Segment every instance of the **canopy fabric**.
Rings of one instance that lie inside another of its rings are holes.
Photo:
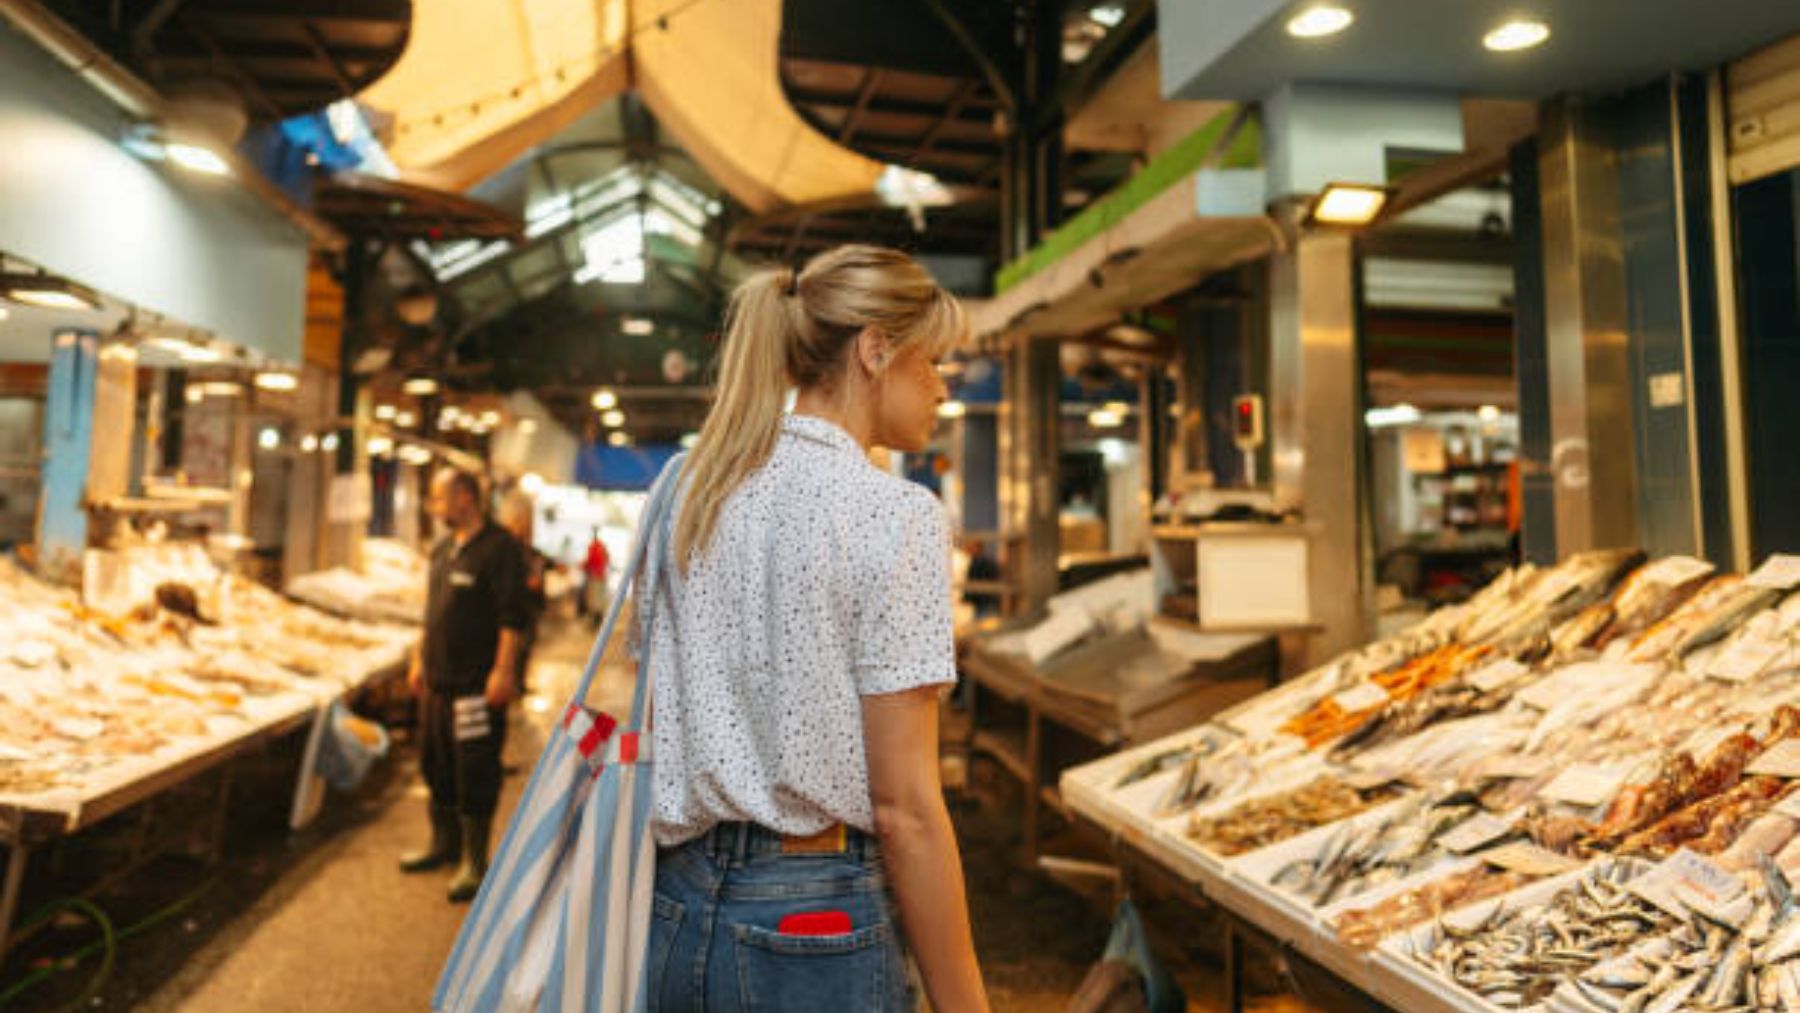
[[[388,151],[406,179],[448,189],[466,189],[552,136],[592,106],[635,86],[665,129],[734,197],[755,212],[870,192],[884,167],[816,133],[790,106],[779,82],[778,59],[781,0],[416,0],[412,42],[392,71],[358,97],[387,122]]]
[[[375,112],[390,156],[410,182],[461,191],[502,168],[526,150],[547,139],[591,107],[621,93],[629,83],[627,50],[631,26],[629,0],[416,0],[411,43],[392,70],[358,96]]]

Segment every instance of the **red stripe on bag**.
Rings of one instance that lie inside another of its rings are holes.
[[[570,728],[581,710],[580,704],[571,704],[566,713],[562,723],[564,729],[566,730]]]
[[[631,764],[636,762],[638,756],[639,742],[638,733],[627,733],[621,737],[619,763],[624,764]]]
[[[594,725],[581,740],[578,747],[584,757],[591,757],[617,727],[617,721],[609,715],[602,713],[596,715]]]

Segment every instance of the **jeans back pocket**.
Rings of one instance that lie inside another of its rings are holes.
[[[658,893],[652,896],[652,913],[645,959],[645,969],[647,973],[647,1001],[649,1010],[653,1013],[666,1005],[671,1008],[685,1008],[683,988],[691,991],[692,983],[679,978],[669,979],[668,966],[685,914],[683,905]]]
[[[837,935],[786,935],[760,926],[733,925],[740,992],[744,1009],[804,1013],[811,1011],[888,1010],[892,1005],[886,997],[890,987],[890,927],[884,923]]]

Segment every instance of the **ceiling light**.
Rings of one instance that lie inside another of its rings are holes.
[[[45,309],[70,310],[99,310],[102,302],[93,290],[63,278],[42,273],[0,272],[0,298]]]
[[[608,435],[608,444],[614,447],[624,447],[629,445],[630,439],[623,431],[614,431]]]
[[[415,426],[419,420],[417,416],[414,412],[407,411],[403,412],[398,412],[393,419],[394,424],[403,428],[409,428]]]
[[[440,430],[449,430],[455,427],[457,420],[457,415],[447,411],[439,415],[437,422],[437,428]]]
[[[700,435],[696,432],[689,432],[682,435],[679,441],[681,446],[685,449],[692,450],[698,443]]]
[[[1122,417],[1129,415],[1132,409],[1129,403],[1121,401],[1108,401],[1103,406],[1104,410]]]
[[[1319,38],[1333,35],[1347,28],[1354,20],[1353,14],[1346,8],[1330,4],[1315,4],[1298,13],[1287,22],[1286,29],[1289,35],[1298,38]]]
[[[1115,428],[1121,426],[1124,421],[1123,414],[1106,408],[1102,408],[1090,412],[1088,416],[1088,424],[1094,428]]]
[[[1116,27],[1123,22],[1127,12],[1122,4],[1114,3],[1104,3],[1092,7],[1088,12],[1089,19],[1102,26],[1109,29]]]
[[[1488,50],[1498,52],[1512,52],[1536,47],[1548,39],[1550,31],[1546,23],[1525,19],[1518,19],[1505,22],[1487,33],[1483,39],[1483,44]]]
[[[259,448],[272,451],[279,448],[281,440],[280,431],[272,427],[266,427],[259,432],[258,439]]]
[[[1498,420],[1501,416],[1500,410],[1497,406],[1491,405],[1483,405],[1478,410],[1478,417],[1485,422],[1493,422]]]
[[[0,306],[0,321],[5,321],[10,315],[8,310],[4,306]]]
[[[941,418],[960,418],[966,414],[966,406],[962,401],[950,400],[942,403],[938,406],[937,413]]]
[[[499,425],[502,420],[501,412],[489,410],[482,413],[480,417],[480,422],[483,426],[491,428]]]
[[[186,362],[192,364],[208,364],[220,362],[224,357],[223,353],[218,349],[206,344],[189,342],[180,351],[181,358]]]
[[[242,385],[234,382],[226,381],[208,381],[189,386],[189,391],[197,391],[204,397],[235,397],[241,395],[243,391]]]
[[[402,461],[417,466],[430,465],[433,456],[430,450],[422,446],[411,444],[407,444],[400,447],[398,455]]]
[[[617,395],[610,390],[603,389],[594,393],[591,403],[596,410],[607,411],[617,407]]]
[[[189,386],[184,391],[184,398],[186,402],[191,405],[201,403],[205,398],[205,393],[197,386]]]
[[[615,409],[604,412],[601,417],[602,423],[608,427],[613,428],[619,427],[624,423],[625,419],[624,412]]]
[[[1422,414],[1416,407],[1410,404],[1403,403],[1390,407],[1371,408],[1365,414],[1365,422],[1371,428],[1412,425],[1421,420]]]
[[[323,451],[328,452],[335,452],[339,445],[339,437],[336,432],[332,432],[325,435],[321,441],[320,446]]]
[[[296,390],[299,385],[299,377],[293,373],[282,371],[263,371],[256,374],[254,381],[257,388],[261,390],[283,392]]]
[[[429,377],[413,377],[404,382],[402,389],[406,394],[421,397],[428,397],[437,393],[439,389],[437,381]]]
[[[313,453],[319,448],[319,439],[314,435],[308,434],[301,439],[300,448],[303,453]]]
[[[389,404],[379,404],[374,410],[374,418],[385,421],[394,419],[398,412],[397,408],[393,405]]]
[[[1328,225],[1351,226],[1367,225],[1377,217],[1389,199],[1389,191],[1384,187],[1372,185],[1334,183],[1327,185],[1313,204],[1309,217],[1311,223]]]
[[[384,456],[392,452],[394,448],[394,442],[391,438],[384,436],[376,436],[369,439],[366,446],[369,454],[375,456]]]
[[[638,317],[626,317],[621,320],[621,333],[632,336],[647,336],[653,333],[655,328],[654,321],[648,318]]]
[[[534,433],[538,427],[538,423],[535,419],[529,418],[524,418],[518,421],[517,427],[520,432],[527,434]]]
[[[168,160],[185,169],[209,175],[227,175],[230,171],[229,165],[218,153],[209,148],[193,144],[172,142],[166,144],[164,149]]]

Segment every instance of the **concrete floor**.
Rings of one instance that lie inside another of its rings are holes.
[[[404,877],[394,868],[396,854],[419,843],[424,827],[425,794],[409,749],[400,748],[394,761],[352,796],[333,796],[318,824],[296,835],[279,829],[284,797],[235,797],[233,821],[253,824],[228,840],[227,859],[212,867],[178,857],[155,862],[122,891],[101,901],[121,929],[173,911],[118,943],[118,959],[93,995],[82,996],[82,985],[98,971],[94,957],[66,969],[26,992],[6,1009],[56,1009],[78,1000],[81,1008],[206,1012],[422,1011],[465,909],[444,901],[448,873]],[[1006,779],[977,765],[969,791],[952,803],[969,878],[977,944],[996,1010],[1060,1011],[1106,943],[1107,910],[1020,866]],[[1193,1010],[1222,1010],[1215,923],[1184,908],[1147,904],[1153,938],[1188,992]],[[533,687],[546,701],[565,699],[586,656],[588,633],[568,622],[552,627],[533,665]],[[67,918],[7,962],[0,989],[95,937],[91,925]],[[528,764],[539,748],[545,714],[524,712],[507,750],[516,764]],[[593,702],[622,710],[631,692],[626,668],[608,666]],[[1259,1000],[1253,1009],[1301,1013],[1309,1008],[1293,1000]],[[509,778],[502,805],[509,810],[524,782],[524,774]],[[246,808],[262,818],[238,816]]]

